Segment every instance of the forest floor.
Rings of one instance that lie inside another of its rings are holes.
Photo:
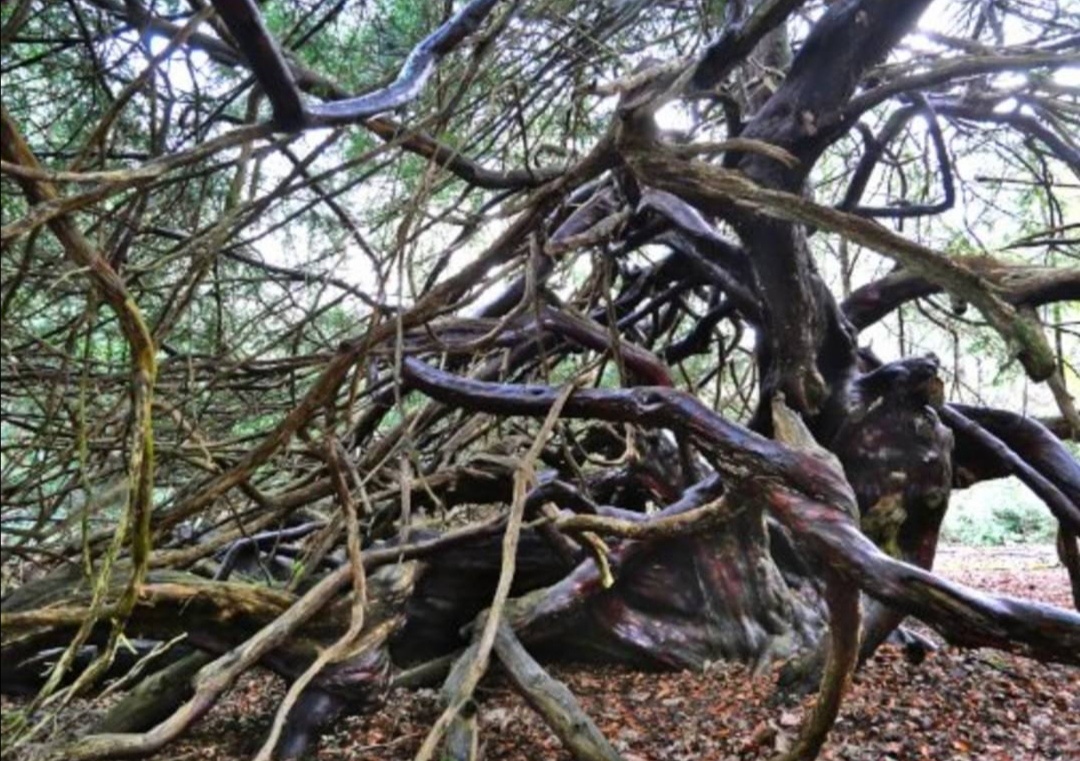
[[[1044,664],[991,650],[960,650],[944,646],[919,665],[909,664],[898,649],[886,646],[857,676],[820,759],[845,761],[1080,761],[1080,669]],[[721,664],[702,673],[643,673],[612,667],[555,665],[550,672],[567,684],[626,761],[748,761],[768,758],[791,743],[810,700],[785,704],[775,700],[772,673],[751,677],[744,668]],[[250,674],[186,738],[154,757],[155,761],[227,761],[252,758],[265,734],[285,686],[268,673]],[[1005,548],[943,548],[935,570],[946,576],[979,589],[1071,607],[1068,580],[1051,547],[1029,546]],[[396,691],[380,713],[343,719],[334,734],[323,738],[317,761],[405,761],[411,759],[439,710],[436,690]],[[481,742],[485,761],[570,761],[571,757],[504,679],[493,673],[479,688]],[[88,705],[80,723],[91,718]]]

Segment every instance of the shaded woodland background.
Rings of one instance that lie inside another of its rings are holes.
[[[494,662],[575,759],[616,759],[621,753],[545,663],[566,658],[646,670],[692,668],[723,661],[777,674],[779,694],[817,694],[780,757],[816,758],[856,669],[889,640],[920,660],[931,645],[910,615],[959,647],[990,647],[1075,667],[1080,657],[1080,490],[1075,393],[1080,342],[1080,9],[1054,0],[444,2],[19,0],[2,5],[0,523],[3,532],[3,692],[26,697],[4,713],[4,753],[94,760],[166,752],[246,673],[261,664],[289,684],[256,757],[301,758],[350,714],[382,711],[388,688],[441,686],[437,712],[415,758],[474,758],[481,744],[475,688]],[[1073,608],[980,591],[932,573],[933,560],[951,495],[1009,476],[1025,485],[1068,573]],[[53,736],[55,715],[106,686],[127,695],[84,737]]]

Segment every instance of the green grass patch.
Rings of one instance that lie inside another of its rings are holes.
[[[1039,498],[1014,477],[980,483],[968,489],[954,492],[942,529],[942,541],[949,543],[973,546],[998,546],[1020,544],[1044,544],[1055,540],[1058,522]]]

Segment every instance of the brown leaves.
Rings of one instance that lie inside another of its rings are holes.
[[[857,676],[820,759],[833,761],[1065,761],[1080,755],[1080,671],[991,651],[943,648],[917,667],[905,661],[900,649],[887,646]],[[566,682],[588,713],[626,761],[761,761],[783,751],[793,740],[810,699],[778,705],[770,674],[753,679],[741,665],[715,664],[702,673],[641,673],[614,666],[564,665],[551,668],[552,675]],[[360,758],[370,761],[410,761],[438,711],[437,692],[429,690],[396,691],[378,713],[342,719],[322,741],[317,757],[321,761]],[[249,757],[264,736],[282,692],[281,683],[265,673],[245,677],[193,733],[155,757],[220,760]],[[994,551],[945,549],[939,563],[944,574],[985,589],[1032,596],[1061,604],[1069,598],[1064,569],[1051,567],[1053,551],[1006,548]],[[480,739],[486,761],[571,761],[570,755],[504,679],[496,675],[478,688]],[[78,705],[75,713],[88,716],[87,705]],[[4,713],[18,707],[5,698]]]

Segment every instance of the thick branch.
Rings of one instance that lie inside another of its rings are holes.
[[[617,761],[622,758],[601,733],[589,716],[583,711],[571,692],[564,684],[551,677],[528,653],[509,626],[504,622],[499,625],[495,643],[496,652],[514,684],[531,707],[539,713],[578,761]]]
[[[848,520],[840,519],[839,513],[822,505],[816,505],[801,495],[777,489],[770,496],[770,508],[775,516],[815,554],[874,598],[928,623],[954,644],[971,647],[988,646],[1021,653],[1037,659],[1080,665],[1080,614],[1013,598],[989,596],[941,578],[927,571],[894,559],[883,553]]]
[[[1080,301],[1080,269],[1048,268],[1010,265],[985,257],[965,257],[956,260],[995,285],[1000,298],[1015,307],[1033,307],[1057,301]],[[843,303],[841,308],[848,319],[857,329],[862,330],[874,324],[908,301],[941,292],[943,288],[932,280],[907,270],[897,270],[854,291]]]
[[[980,276],[958,262],[893,232],[871,220],[819,205],[799,195],[760,187],[739,173],[696,162],[683,161],[662,146],[624,145],[624,155],[637,176],[648,183],[676,194],[706,209],[742,204],[781,219],[800,222],[839,233],[849,239],[901,262],[909,271],[938,283],[951,293],[973,304],[1006,340],[1033,379],[1044,380],[1054,372],[1056,365],[1054,354],[1040,328],[998,297]]]
[[[848,511],[854,510],[848,486],[837,476],[835,466],[812,454],[800,452],[730,424],[695,399],[669,389],[587,390],[574,391],[561,410],[566,417],[583,417],[671,428],[690,433],[713,458],[729,489],[740,490],[752,499],[764,499],[778,519],[824,564],[829,565],[875,598],[926,621],[955,643],[972,646],[993,646],[1043,659],[1080,664],[1080,615],[1025,601],[983,595],[885,555],[857,529]],[[483,383],[451,376],[413,359],[406,359],[402,369],[409,382],[442,402],[495,414],[545,416],[560,396],[549,387]]]
[[[259,11],[252,0],[214,0],[216,7],[243,51],[260,83],[269,96],[274,107],[275,120],[282,129],[289,131],[307,126],[328,126],[356,123],[383,112],[394,110],[416,99],[433,73],[439,60],[454,49],[469,35],[475,32],[499,0],[473,0],[414,48],[403,65],[395,82],[384,88],[361,96],[313,105],[305,109],[300,101],[298,88],[278,46],[263,23]]]
[[[797,451],[725,420],[695,397],[672,389],[657,386],[617,390],[585,389],[575,391],[568,399],[562,413],[568,417],[598,419],[674,429],[708,445],[718,472],[735,484],[742,484],[754,491],[773,481],[784,482],[854,512],[853,497],[847,484],[833,466],[811,455]],[[406,358],[403,363],[403,375],[408,382],[443,403],[499,414],[543,415],[555,401],[559,392],[546,386],[526,386],[478,382],[439,371],[416,359]]]

